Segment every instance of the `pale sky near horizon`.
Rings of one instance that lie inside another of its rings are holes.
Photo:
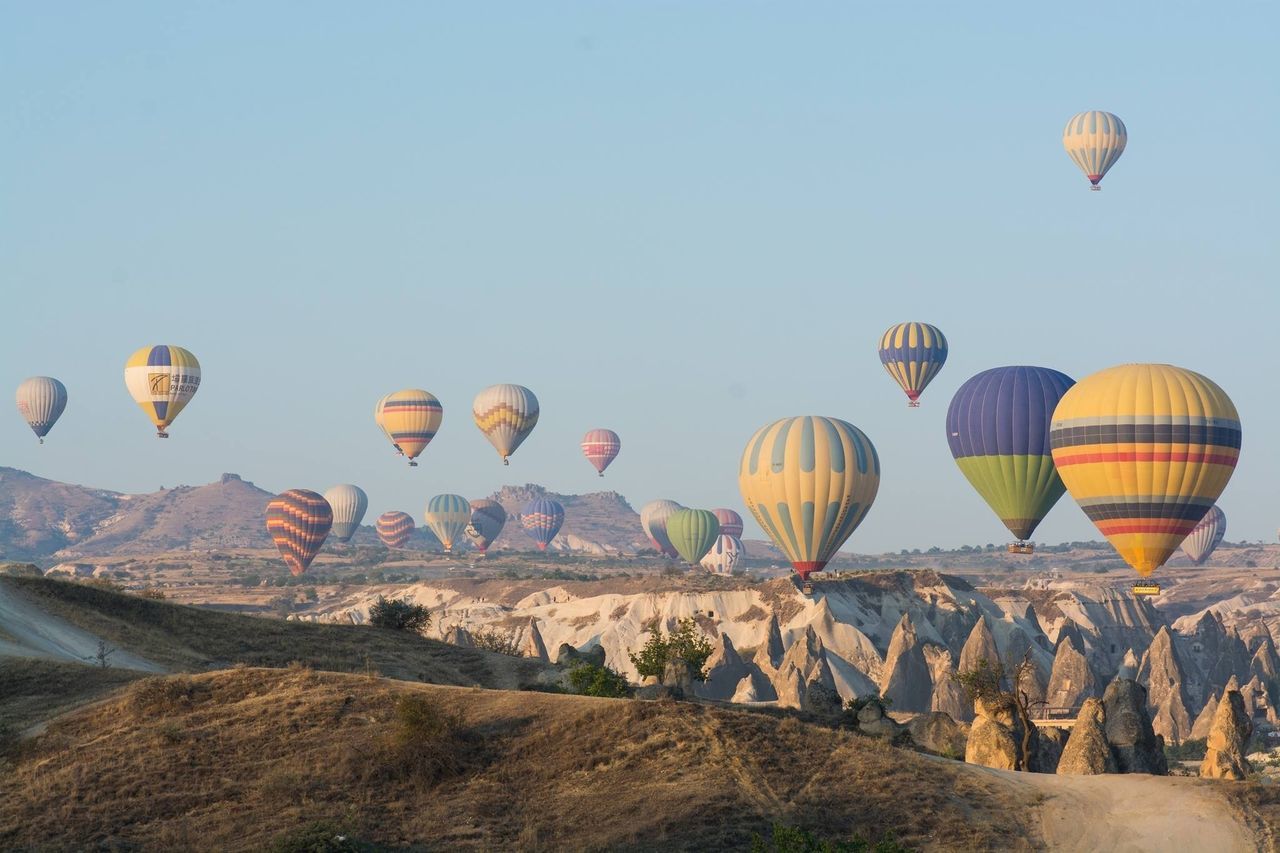
[[[562,493],[616,488],[637,508],[656,497],[743,510],[735,473],[743,445],[754,429],[782,415],[822,414],[845,418],[867,432],[883,459],[880,497],[845,549],[865,552],[1008,541],[1009,534],[963,479],[948,453],[943,421],[951,395],[969,375],[1000,364],[1041,364],[1079,378],[1122,361],[1168,361],[1213,377],[1236,401],[1245,430],[1241,463],[1222,501],[1230,539],[1273,539],[1279,521],[1280,407],[1276,394],[1280,77],[1274,46],[1280,11],[1273,3],[1133,4],[1092,11],[1040,4],[688,3],[0,3],[0,285],[6,311],[0,346],[0,391],[35,373],[62,378],[72,402],[42,448],[12,408],[0,420],[0,463],[50,478],[127,491],[206,482],[233,471],[273,491],[354,481],[371,495],[370,516],[394,508],[420,515],[428,497],[444,491],[477,498],[506,483],[537,482]],[[203,363],[203,386],[163,443],[123,389],[122,364],[136,348],[161,342],[189,347]],[[913,412],[875,356],[879,333],[902,319],[936,323],[950,338],[951,359]],[[497,381],[528,384],[543,402],[540,424],[506,469],[470,421],[473,394]],[[374,400],[399,387],[425,387],[444,401],[443,430],[411,471],[371,422]],[[1129,148],[1095,194],[1059,141],[1067,117],[1086,108],[1115,111],[1129,127]],[[620,432],[624,450],[602,481],[579,453],[581,433],[600,425]],[[1067,496],[1036,532],[1039,541],[1101,538]]]

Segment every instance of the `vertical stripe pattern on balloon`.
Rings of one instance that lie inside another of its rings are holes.
[[[43,440],[65,409],[68,400],[66,388],[59,380],[51,377],[39,376],[26,379],[18,387],[16,393],[16,404],[19,412],[36,436]]]
[[[1123,122],[1114,114],[1096,110],[1079,113],[1068,121],[1063,133],[1063,145],[1070,158],[1081,170],[1095,187],[1124,152],[1127,142],[1127,131]]]
[[[936,327],[926,323],[908,322],[895,325],[886,331],[881,338],[878,353],[883,366],[889,374],[903,389],[913,404],[945,364],[948,352],[948,343],[942,332]]]

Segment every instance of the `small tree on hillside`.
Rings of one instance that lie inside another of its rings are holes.
[[[414,603],[406,599],[388,599],[381,595],[369,609],[369,623],[375,627],[406,631],[421,634],[429,627],[431,617],[427,606]]]
[[[1005,690],[1006,672],[1004,665],[998,661],[992,662],[985,658],[980,659],[971,669],[953,675],[971,701],[981,700],[990,709],[1010,709],[1023,727],[1020,745],[1020,770],[1030,769],[1034,748],[1035,728],[1032,722],[1032,697],[1022,688],[1027,681],[1035,678],[1034,666],[1028,649],[1021,662],[1014,667],[1012,680],[1013,690]]]
[[[656,618],[646,626],[651,636],[638,653],[629,651],[629,658],[642,677],[650,676],[661,679],[664,675],[668,661],[678,658],[688,663],[696,680],[706,681],[705,665],[713,650],[712,645],[700,631],[694,619],[687,617],[679,620],[675,630],[668,635],[664,635]]]

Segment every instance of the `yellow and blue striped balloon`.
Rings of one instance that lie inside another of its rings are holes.
[[[531,390],[523,386],[510,384],[498,384],[482,390],[473,401],[473,418],[477,426],[497,451],[505,464],[509,464],[508,460],[537,424],[540,412],[538,399]]]
[[[746,445],[740,465],[739,486],[747,508],[804,580],[813,572],[821,570],[862,521],[875,499],[880,479],[880,465],[875,448],[862,431],[841,419],[813,416],[783,418],[759,429]]]
[[[432,497],[428,503],[425,512],[425,523],[441,542],[446,553],[451,553],[455,542],[459,541],[471,521],[471,506],[465,498],[455,494],[443,494]]]
[[[399,453],[407,457],[412,468],[417,466],[416,459],[433,439],[441,425],[443,416],[442,404],[432,393],[419,389],[404,389],[385,396],[375,404],[375,421]]]
[[[888,373],[901,386],[908,397],[910,407],[917,407],[919,397],[925,388],[940,371],[945,364],[948,352],[948,343],[942,332],[936,327],[926,323],[908,322],[898,324],[888,329],[882,336],[879,347],[880,360]]]
[[[1069,156],[1084,173],[1092,185],[1091,189],[1100,190],[1098,184],[1123,153],[1127,143],[1127,131],[1123,122],[1116,116],[1108,112],[1094,110],[1077,114],[1068,121],[1063,133],[1063,145]]]
[[[191,352],[180,347],[168,345],[159,345],[140,348],[126,362],[124,376],[127,389],[134,400],[151,419],[157,430],[157,437],[168,438],[166,429],[186,406],[198,389],[201,379],[201,370],[198,360]]]
[[[1237,409],[1224,391],[1212,381],[1196,372],[1164,364],[1127,364],[1103,370],[1079,382],[1064,394],[1053,413],[1049,437],[1054,464],[1068,491],[1120,555],[1144,578],[1164,563],[1215,504],[1232,475],[1239,456],[1242,432]]]

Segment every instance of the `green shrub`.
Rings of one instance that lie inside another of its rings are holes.
[[[473,645],[478,648],[488,651],[518,657],[523,656],[516,634],[504,632],[494,629],[479,629],[471,634]]]
[[[569,681],[575,692],[584,695],[608,698],[624,698],[630,695],[630,686],[624,676],[607,666],[599,666],[586,662],[580,662],[569,671]]]
[[[683,659],[690,665],[697,680],[706,681],[705,664],[712,653],[713,647],[697,626],[693,618],[687,617],[679,620],[676,629],[668,635],[664,635],[657,619],[646,626],[651,636],[638,653],[628,653],[640,676],[662,678],[668,661],[677,658]]]
[[[395,705],[393,722],[384,744],[385,748],[378,761],[382,772],[395,778],[409,779],[428,786],[461,772],[471,751],[470,737],[459,715],[447,709],[434,699],[419,695],[406,695],[398,698]]]
[[[1168,761],[1199,761],[1205,758],[1207,751],[1207,739],[1201,738],[1187,740],[1177,745],[1165,744],[1165,754]]]
[[[414,603],[406,599],[388,599],[381,595],[369,609],[369,623],[375,627],[412,632],[420,634],[428,628],[431,617],[427,606]]]

